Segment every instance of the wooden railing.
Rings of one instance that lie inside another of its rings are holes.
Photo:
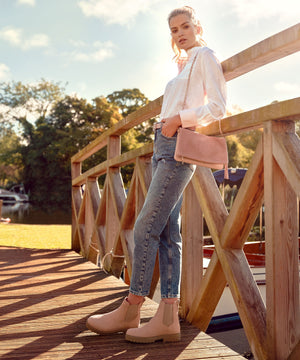
[[[181,290],[181,315],[205,332],[226,284],[229,286],[255,359],[299,359],[300,338],[298,236],[298,199],[300,195],[300,141],[295,132],[295,121],[300,120],[300,97],[276,103],[222,119],[222,128],[225,135],[262,128],[262,136],[229,215],[210,169],[198,167],[192,180],[185,191],[182,212],[183,255]],[[72,158],[72,211],[73,217],[72,246],[85,257],[98,264],[103,260],[105,269],[119,277],[125,263],[130,277],[132,271],[133,231],[135,220],[143,204],[151,178],[151,168],[152,142],[137,149],[121,154],[120,138],[126,131],[160,113],[162,101],[160,97],[119,122],[83,149]],[[268,63],[300,50],[300,25],[298,24],[245,50],[222,63],[224,74],[227,81]],[[266,305],[263,300],[254,279],[242,248],[263,203],[265,210],[266,262]],[[203,277],[202,225],[203,213],[215,246],[215,251]],[[82,174],[81,169],[82,162],[107,145],[107,160]],[[126,197],[120,169],[130,163],[136,164]],[[215,122],[201,130],[207,135],[219,135],[219,127]],[[158,262],[153,277],[150,297],[154,293],[159,277]],[[100,191],[97,178],[106,173],[104,188]]]

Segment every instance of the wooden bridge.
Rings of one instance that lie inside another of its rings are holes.
[[[181,316],[202,330],[206,330],[226,284],[229,286],[255,359],[283,360],[300,358],[299,266],[298,225],[298,200],[300,193],[300,141],[295,132],[295,122],[300,119],[300,97],[272,104],[223,119],[220,126],[226,135],[262,128],[262,135],[246,175],[231,209],[228,214],[210,169],[198,167],[192,180],[185,192],[182,210],[183,260],[181,290]],[[73,249],[96,264],[105,257],[104,268],[119,278],[125,263],[130,276],[132,268],[133,240],[133,228],[135,220],[143,204],[151,178],[150,160],[153,148],[152,142],[126,153],[121,153],[121,137],[125,132],[160,113],[162,101],[160,97],[119,122],[83,149],[72,158],[72,214],[73,220],[72,239]],[[233,56],[222,63],[225,79],[229,81],[264,65],[300,50],[300,24],[297,24]],[[266,260],[266,305],[263,301],[242,248],[263,203],[265,211]],[[203,253],[202,214],[204,216],[216,249],[203,277],[202,261]],[[82,173],[82,163],[106,145],[108,160]],[[134,163],[135,167],[128,192],[126,196],[120,170],[123,166]],[[219,124],[213,123],[200,131],[208,135],[219,135]],[[158,263],[152,281],[151,296],[154,292],[159,278]],[[104,188],[100,191],[97,179],[106,173]]]
[[[146,345],[134,344],[125,341],[124,334],[117,334],[100,336],[89,331],[85,325],[87,317],[94,313],[104,313],[118,307],[128,292],[128,288],[122,280],[107,275],[96,266],[72,250],[43,250],[0,247],[0,360],[29,360],[33,359],[46,360],[109,360],[156,360],[159,356],[167,360],[223,359],[240,360],[244,358],[221,343],[185,321],[181,321],[182,339],[179,343],[158,343]],[[147,321],[154,315],[157,305],[152,300],[147,299],[141,311],[142,322]]]

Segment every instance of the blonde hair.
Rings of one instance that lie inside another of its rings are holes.
[[[200,46],[205,46],[206,44],[202,37],[203,33],[203,29],[201,25],[200,21],[196,16],[195,10],[192,8],[188,6],[184,6],[182,7],[174,9],[169,15],[168,18],[168,23],[170,26],[170,20],[174,17],[178,15],[187,15],[195,27],[198,27],[200,30],[199,34],[197,34],[197,44]],[[176,62],[180,57],[181,55],[181,49],[177,47],[177,46],[172,38],[171,43],[171,45],[173,50],[175,54],[175,58]]]

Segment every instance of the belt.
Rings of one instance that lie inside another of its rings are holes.
[[[155,129],[153,130],[161,129],[164,123],[162,122],[159,122],[155,123],[153,127]]]

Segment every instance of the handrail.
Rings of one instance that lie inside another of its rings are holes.
[[[245,130],[257,128],[263,126],[263,124],[271,120],[277,121],[296,120],[300,119],[300,97],[297,98],[274,103],[257,109],[245,112],[222,119],[221,123],[222,133],[227,135]],[[152,152],[152,146],[148,144],[144,146],[128,152],[128,153],[117,156],[109,161],[104,162],[90,169],[72,180],[72,186],[78,186],[83,184],[86,177],[97,177],[103,175],[109,167],[123,166],[133,161],[140,152],[140,156],[144,156]],[[199,132],[208,135],[220,135],[219,124],[215,123],[211,123],[206,127],[201,128]],[[103,134],[98,139],[98,145],[103,143],[102,137],[107,136],[107,134]],[[78,158],[74,156],[71,161],[75,162]],[[110,132],[108,129],[108,133],[112,133],[115,134],[115,130]],[[86,154],[89,152],[84,152],[82,153]],[[81,161],[84,158],[80,157]],[[96,140],[94,144],[95,147]]]

